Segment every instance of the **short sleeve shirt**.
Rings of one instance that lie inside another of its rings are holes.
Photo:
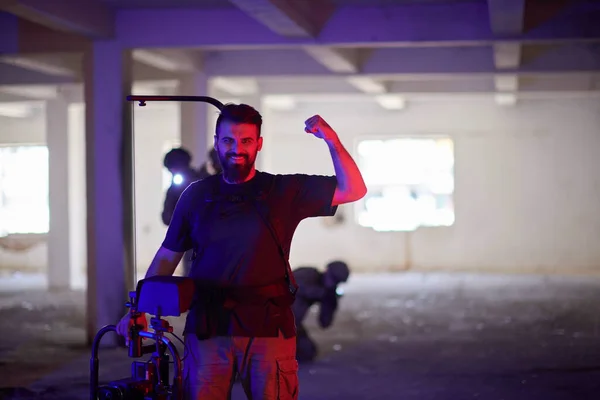
[[[215,175],[194,183],[184,191],[178,202],[162,246],[172,251],[181,252],[194,248],[196,256],[189,277],[221,287],[229,288],[267,285],[283,280],[286,270],[278,246],[266,224],[251,202],[207,201],[207,193],[218,187],[219,193],[230,198],[252,196],[256,193],[255,179],[264,177],[266,173],[258,171],[252,180],[239,184],[229,184],[224,181],[221,174]],[[305,218],[335,215],[337,208],[332,203],[337,184],[335,176],[292,174],[288,175],[270,175],[272,182],[267,201],[271,223],[277,233],[286,257],[288,257],[294,233],[299,223]],[[259,336],[277,336],[279,329],[289,331],[294,330],[293,315],[289,307],[284,310],[269,307],[243,306],[234,309],[218,335]],[[191,310],[188,316],[185,332],[194,332],[199,318],[203,317],[202,310]],[[276,313],[280,318],[272,318]]]

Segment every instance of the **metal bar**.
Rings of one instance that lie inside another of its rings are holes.
[[[216,99],[208,96],[187,96],[169,95],[165,96],[155,95],[127,95],[127,101],[136,101],[140,102],[140,106],[144,106],[146,102],[151,101],[178,101],[201,102],[205,102],[211,104],[220,110],[224,107],[223,103]]]
[[[112,331],[117,333],[116,325],[107,325],[102,328],[96,335],[93,340],[92,347],[92,356],[90,362],[90,400],[96,400],[97,396],[99,377],[99,364],[98,353],[99,345],[100,341],[105,334]]]

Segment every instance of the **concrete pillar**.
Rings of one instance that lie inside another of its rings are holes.
[[[68,102],[60,96],[56,99],[46,102],[45,112],[46,116],[46,138],[49,154],[49,209],[50,219],[49,223],[48,246],[47,280],[49,290],[67,290],[71,288],[71,276],[72,266],[70,254],[70,242],[71,238],[69,209],[70,209],[69,189],[69,133]]]
[[[85,128],[82,120],[83,109],[80,104],[72,104],[69,94],[61,90],[61,95],[56,99],[46,102],[46,139],[49,151],[49,190],[50,230],[48,236],[48,257],[47,274],[48,288],[53,291],[81,288],[86,266],[86,230],[85,157]]]
[[[70,238],[69,242],[71,269],[71,288],[86,288],[87,252],[86,184],[86,147],[84,106],[81,102],[79,95],[77,103],[69,102],[69,140],[68,144],[69,174],[68,180],[69,194],[69,226]]]
[[[95,41],[85,55],[85,86],[87,190],[88,251],[87,330],[88,342],[91,342],[98,329],[105,325],[117,323],[126,311],[125,305],[127,292],[134,288],[132,197],[133,192],[131,163],[132,153],[131,104],[124,99],[131,89],[131,53],[123,51],[116,41]],[[107,335],[104,342],[113,345],[117,344],[116,335]]]
[[[212,143],[213,129],[210,125],[209,113],[215,114],[219,111],[215,107],[207,103],[201,102],[181,102],[180,106],[181,116],[181,146],[191,152],[193,158],[192,163],[193,167],[198,167],[204,163],[211,143]],[[179,95],[196,96],[205,96],[209,95],[208,79],[205,73],[201,71],[185,74],[180,78]]]

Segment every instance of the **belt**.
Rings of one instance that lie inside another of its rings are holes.
[[[290,295],[285,282],[281,282],[263,286],[228,288],[223,291],[224,297],[223,307],[226,309],[233,309],[238,304],[262,304],[269,300],[279,298],[286,295]]]
[[[281,298],[285,296],[292,296],[284,280],[269,285],[255,286],[223,287],[218,287],[203,285],[198,285],[199,296],[207,299],[211,299],[210,303],[218,303],[226,309],[231,309],[240,304],[263,304],[269,300]]]

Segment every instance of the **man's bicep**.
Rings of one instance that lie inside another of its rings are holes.
[[[182,252],[173,251],[163,246],[161,246],[157,252],[146,274],[146,278],[153,276],[160,275],[173,275],[174,272],[182,258],[184,253]]]
[[[337,186],[337,180],[335,176],[312,175],[295,175],[293,184],[295,187],[295,194],[293,202],[294,210],[301,219],[310,217],[329,216],[335,215],[338,207],[333,205],[333,201]]]
[[[176,259],[182,257],[183,253],[185,252],[174,251],[163,246],[161,246],[158,251],[157,253],[161,258],[166,259],[167,259],[179,262],[180,261]]]

